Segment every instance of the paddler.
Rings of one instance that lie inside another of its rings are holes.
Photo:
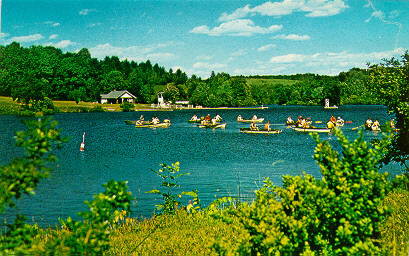
[[[336,128],[335,127],[334,121],[333,123],[332,120],[329,120],[327,123],[327,128],[330,129]]]
[[[267,131],[270,131],[271,130],[270,127],[270,123],[268,120],[266,124],[265,123],[265,128],[263,128]]]
[[[372,127],[377,129],[378,128],[380,127],[380,124],[378,120],[376,119],[374,123],[373,121]]]
[[[294,122],[292,118],[291,117],[290,115],[287,119],[287,123],[285,124],[290,125],[294,124]]]
[[[370,118],[369,116],[365,123],[366,127],[371,128],[371,127],[373,123],[373,122]]]
[[[255,131],[253,130],[258,131],[259,130],[258,126],[256,124],[254,120],[250,125],[250,130],[252,130]]]

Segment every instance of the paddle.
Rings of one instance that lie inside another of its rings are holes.
[[[354,130],[363,126],[365,126],[363,125],[365,124],[361,125],[357,127],[352,128],[352,130]]]

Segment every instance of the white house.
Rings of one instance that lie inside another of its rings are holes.
[[[110,93],[106,94],[102,94],[100,95],[102,104],[106,103],[115,104],[120,104],[124,102],[136,103],[135,102],[136,97],[127,91],[126,90],[124,91],[111,91]]]

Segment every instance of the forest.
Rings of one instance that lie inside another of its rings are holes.
[[[84,48],[75,53],[65,52],[52,46],[35,45],[28,47],[23,47],[17,41],[5,46],[0,46],[0,96],[11,97],[24,104],[35,106],[43,104],[48,99],[93,102],[100,100],[100,94],[105,94],[113,90],[127,90],[135,96],[138,103],[155,103],[158,92],[164,92],[165,101],[188,100],[192,104],[207,107],[233,107],[275,104],[323,105],[326,98],[330,99],[331,104],[341,105],[346,104],[376,104],[381,102],[368,90],[368,83],[370,76],[368,69],[353,68],[334,76],[320,75],[311,73],[290,75],[248,76],[232,76],[224,72],[217,73],[212,71],[209,78],[203,79],[193,74],[190,79],[186,73],[179,69],[175,71],[171,69],[167,70],[158,64],[152,64],[150,60],[138,63],[134,61],[121,60],[116,56],[106,56],[102,61],[92,57],[88,49]]]

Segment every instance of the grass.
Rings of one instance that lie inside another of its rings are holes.
[[[87,108],[91,109],[97,106],[101,106],[105,111],[121,111],[120,104],[102,104],[94,102],[79,102],[78,104],[74,101],[53,101],[54,107],[55,107],[61,110],[61,112],[76,112],[75,109]],[[18,109],[21,104],[14,101],[13,101],[11,97],[6,97],[0,96],[0,106],[5,108],[14,109]],[[135,110],[144,109],[151,109],[150,104],[139,104],[141,103],[135,104]]]
[[[184,210],[179,210],[173,215],[156,215],[151,219],[147,219],[140,222],[134,219],[127,219],[126,223],[117,228],[112,234],[110,240],[111,248],[109,252],[112,255],[217,255],[210,248],[213,242],[222,238],[234,239],[238,234],[232,225],[227,224],[221,220],[213,218],[205,212],[198,212],[194,214],[188,213]]]
[[[272,79],[254,78],[246,78],[246,83],[251,86],[256,85],[273,85],[277,84],[290,85],[300,82],[296,80],[280,79]]]

